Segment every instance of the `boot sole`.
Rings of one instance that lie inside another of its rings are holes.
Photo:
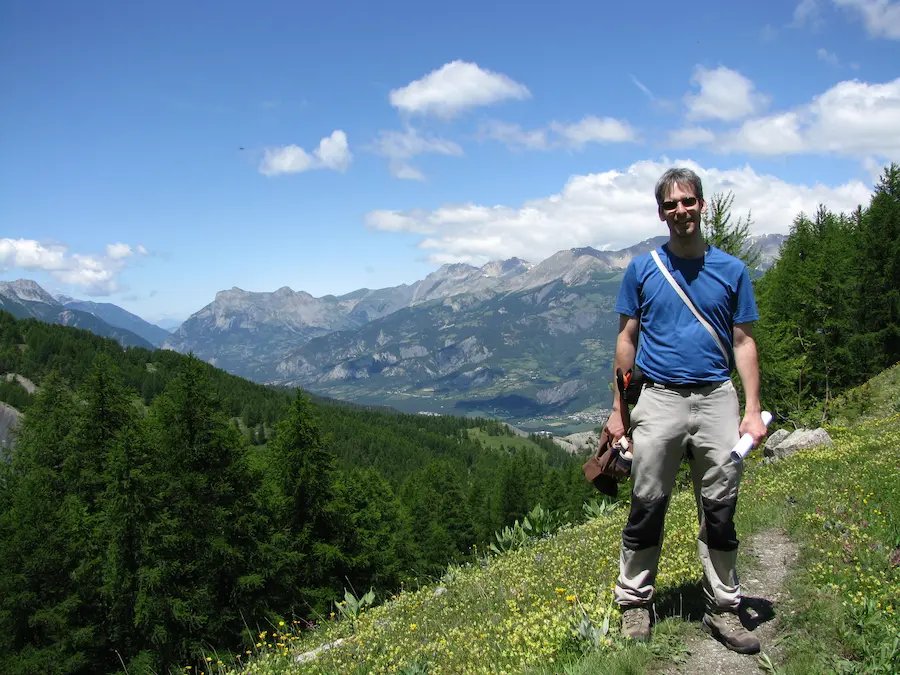
[[[728,649],[737,653],[748,655],[759,653],[762,649],[760,644],[743,647],[729,644],[724,638],[719,631],[708,625],[706,621],[702,619],[701,624],[701,629],[706,633],[721,643]]]

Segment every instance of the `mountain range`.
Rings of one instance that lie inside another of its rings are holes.
[[[78,300],[64,296],[55,296],[66,308],[90,313],[108,324],[121,329],[127,330],[139,336],[154,346],[159,347],[171,336],[170,332],[131,313],[112,303],[101,303],[90,301]]]
[[[0,281],[0,309],[8,311],[17,318],[34,318],[45,322],[77,327],[88,330],[99,335],[115,339],[125,346],[133,346],[151,349],[157,346],[138,334],[126,328],[111,324],[93,313],[60,302],[35,282],[27,279],[20,279],[12,282]],[[120,312],[126,312],[118,308]]]
[[[548,413],[564,414],[607,405],[611,399],[608,379],[618,322],[613,307],[622,273],[630,260],[666,242],[662,235],[614,252],[585,247],[563,250],[536,264],[517,258],[490,262],[480,267],[459,263],[445,265],[413,284],[318,297],[286,287],[270,292],[249,292],[236,287],[218,292],[212,302],[193,314],[171,334],[114,305],[81,301],[66,297],[53,298],[32,281],[0,282],[0,307],[16,314],[82,327],[119,340],[124,345],[156,346],[194,355],[234,374],[268,384],[303,388],[318,394],[364,403],[390,405],[401,409],[462,414],[470,411],[512,419]],[[775,260],[785,235],[760,235],[752,242],[761,255],[757,276]]]
[[[360,402],[388,404],[403,409],[438,412],[482,411],[511,419],[550,412],[565,413],[608,404],[611,396],[607,383],[617,327],[613,306],[622,273],[630,260],[666,242],[667,236],[659,236],[618,251],[602,251],[587,247],[563,250],[536,264],[516,258],[490,262],[481,267],[458,263],[445,265],[414,284],[378,289],[362,289],[340,296],[327,295],[319,298],[284,287],[270,293],[250,292],[235,288],[219,292],[213,302],[191,316],[172,335],[162,347],[192,353],[230,372],[271,384],[302,387],[321,394]],[[776,259],[784,235],[761,235],[752,242],[760,254],[760,273]]]

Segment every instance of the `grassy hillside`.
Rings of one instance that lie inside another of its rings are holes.
[[[619,615],[610,600],[617,568],[619,537],[628,510],[622,507],[580,526],[569,526],[500,556],[473,549],[469,562],[451,567],[433,586],[402,592],[380,604],[354,612],[352,604],[335,608],[336,615],[322,617],[316,625],[254,626],[251,644],[243,655],[210,655],[206,671],[279,675],[290,673],[543,673],[642,672],[654,662],[678,655],[681,636],[696,628],[678,616],[682,599],[696,593],[700,572],[695,550],[696,516],[691,493],[682,486],[672,500],[658,582],[661,594],[656,608],[662,619],[649,646],[625,646],[618,637]],[[769,671],[790,673],[895,672],[900,665],[900,497],[900,412],[895,410],[900,393],[896,366],[845,398],[845,405],[866,393],[874,411],[851,426],[829,426],[836,447],[813,449],[773,464],[761,462],[758,450],[749,462],[737,518],[740,538],[772,526],[784,527],[801,546],[801,562],[789,577],[793,594],[780,616],[782,629],[791,635]],[[300,655],[324,646],[315,659],[297,661]]]

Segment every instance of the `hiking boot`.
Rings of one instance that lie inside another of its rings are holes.
[[[760,652],[760,643],[754,634],[744,627],[737,613],[728,611],[707,612],[702,619],[701,629],[719,641],[730,650],[743,654],[754,654]]]
[[[622,620],[622,636],[627,639],[631,639],[643,642],[649,641],[650,637],[650,615],[648,609],[644,607],[632,607],[624,610]]]

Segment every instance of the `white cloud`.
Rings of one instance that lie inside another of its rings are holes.
[[[336,130],[328,137],[323,138],[320,142],[318,147],[313,154],[323,167],[342,172],[347,170],[351,162],[352,158],[349,148],[346,133],[340,130]]]
[[[463,149],[455,142],[438,137],[420,134],[417,130],[409,126],[403,131],[381,131],[375,139],[365,149],[389,159],[389,171],[396,177],[402,179],[423,181],[425,178],[421,171],[409,164],[408,160],[423,154],[436,154],[459,157],[464,154]]]
[[[799,27],[809,25],[814,29],[820,28],[823,24],[820,14],[820,10],[818,0],[801,0],[795,8],[793,15],[793,21],[792,26]]]
[[[887,0],[832,0],[836,5],[857,13],[862,19],[867,32],[874,37],[881,37],[891,39],[900,40],[900,2],[894,2]]]
[[[552,122],[550,128],[564,140],[565,144],[571,147],[580,148],[591,142],[605,143],[612,142],[627,142],[636,140],[636,133],[627,122],[608,117],[602,119],[594,116],[587,116],[578,122],[572,124]]]
[[[132,248],[127,244],[119,242],[107,245],[106,249],[108,257],[115,260],[122,259],[129,257],[133,254]]]
[[[274,148],[265,148],[264,156],[259,168],[260,173],[269,176],[273,176],[288,173],[298,173],[316,169],[330,169],[342,172],[346,171],[352,161],[352,157],[345,132],[341,130],[335,130],[331,135],[321,139],[316,149],[310,154],[302,148],[293,144]]]
[[[694,126],[696,127],[686,127],[674,130],[669,133],[669,147],[680,148],[692,147],[712,142],[715,137],[714,133],[708,129]]]
[[[49,272],[53,277],[62,282],[83,288],[88,295],[97,296],[109,295],[119,290],[118,277],[125,267],[126,261],[132,254],[132,248],[127,244],[119,242],[107,245],[104,255],[88,255],[76,253],[69,253],[67,247],[57,244],[45,244],[35,240],[2,238],[0,242],[0,271],[15,268],[25,270],[41,270]],[[142,245],[137,250],[144,255],[149,253]]]
[[[613,118],[599,118],[595,116],[587,116],[574,123],[568,123],[553,121],[545,128],[524,130],[520,125],[494,121],[482,125],[479,136],[501,142],[509,147],[536,150],[548,150],[558,148],[581,149],[588,143],[603,143],[634,142],[638,140],[637,132],[626,122]]]
[[[366,215],[366,225],[371,229],[389,232],[407,232],[420,235],[419,248],[430,251],[429,260],[434,263],[463,261],[475,264],[516,256],[537,262],[562,249],[585,246],[618,249],[655,235],[666,234],[666,226],[657,219],[654,186],[662,172],[673,165],[690,166],[702,177],[707,197],[718,191],[734,191],[734,213],[743,214],[752,208],[754,233],[787,233],[793,220],[799,212],[813,213],[821,202],[833,210],[848,211],[868,202],[870,190],[856,181],[837,186],[792,184],[775,177],[758,173],[748,166],[729,169],[702,168],[692,161],[640,161],[623,170],[572,177],[559,193],[515,206],[488,206],[471,203],[448,205],[435,210],[392,211],[388,210],[372,211]]]
[[[514,99],[519,100],[529,98],[531,94],[527,87],[502,74],[480,68],[477,64],[458,60],[454,60],[403,87],[390,91],[390,104],[406,113],[428,115],[449,119],[469,108],[491,105],[506,100]]]
[[[390,161],[388,167],[391,174],[396,178],[403,180],[410,180],[424,182],[426,179],[425,175],[418,169],[404,162]]]
[[[46,245],[34,240],[2,238],[0,242],[0,269],[17,268],[30,269],[59,270],[66,266],[66,248],[58,245]]]
[[[819,48],[817,51],[817,57],[821,60],[836,66],[839,65],[839,60],[836,54],[832,52],[830,52],[824,48]]]
[[[481,126],[479,134],[482,138],[486,138],[500,142],[511,148],[518,148],[534,150],[544,150],[550,148],[550,143],[548,139],[548,130],[543,128],[528,130],[524,130],[521,125],[497,121],[490,121]]]
[[[756,91],[753,82],[738,72],[726,67],[720,67],[711,70],[697,65],[691,82],[699,87],[699,93],[686,93],[684,100],[688,108],[687,118],[691,120],[715,119],[732,121],[758,113],[768,105],[768,97]]]
[[[795,153],[804,150],[804,141],[801,135],[798,115],[792,112],[788,112],[757,119],[748,120],[737,130],[722,135],[718,147],[724,151],[744,151],[752,154],[771,155]]]
[[[853,157],[875,156],[891,160],[900,160],[900,77],[887,83],[873,84],[852,80],[840,82],[805,105],[794,110],[746,121],[739,129],[722,134],[720,148],[726,151],[741,151],[763,154],[788,154],[800,152],[831,153]]]

